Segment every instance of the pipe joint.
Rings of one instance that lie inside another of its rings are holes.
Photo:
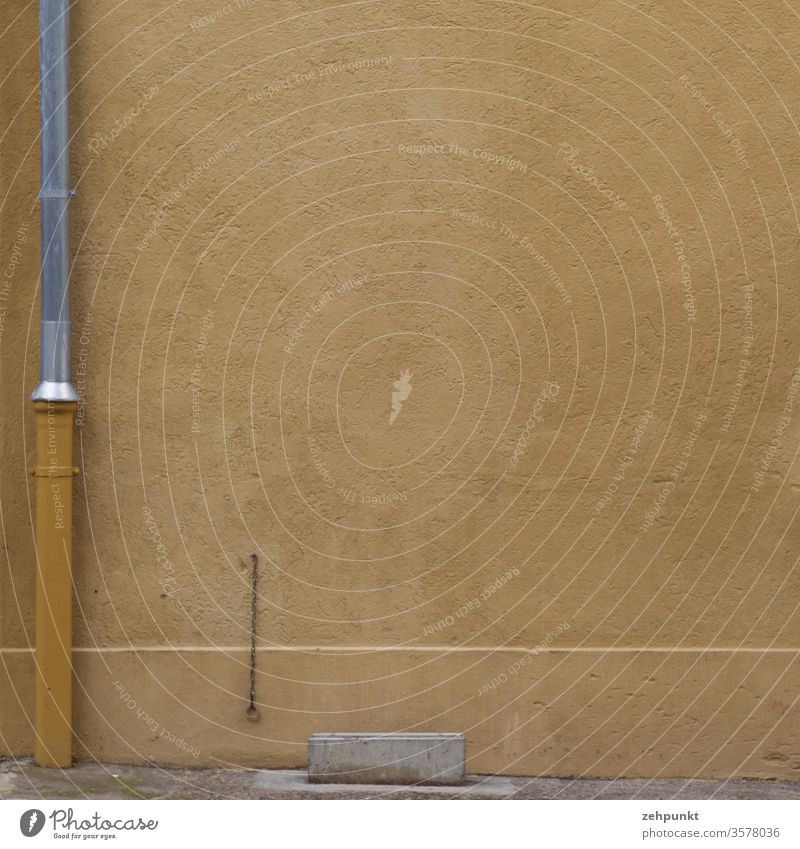
[[[66,189],[56,188],[54,189],[43,189],[39,192],[38,197],[40,200],[55,199],[65,199],[69,200],[73,198],[77,195],[77,191],[73,189]]]
[[[80,400],[77,392],[71,382],[67,381],[41,381],[34,391],[31,396],[31,400],[35,402],[63,403],[76,402]]]
[[[30,470],[30,475],[36,477],[45,477],[49,478],[64,477],[72,477],[77,476],[80,472],[80,468],[73,466],[36,466]]]

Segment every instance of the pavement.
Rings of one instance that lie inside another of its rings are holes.
[[[336,799],[656,799],[704,800],[709,799],[800,799],[800,784],[750,780],[714,781],[687,779],[635,779],[539,778],[469,775],[464,785],[443,787],[417,786],[309,784],[304,770],[183,769],[80,762],[68,770],[39,768],[29,760],[0,760],[0,800],[25,799]]]

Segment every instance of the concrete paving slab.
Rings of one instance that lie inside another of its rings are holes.
[[[313,783],[365,784],[372,785],[461,785],[465,777],[466,741],[462,733],[317,733],[310,736],[308,744],[308,780]]]

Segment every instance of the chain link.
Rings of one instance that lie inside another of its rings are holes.
[[[255,704],[256,647],[257,605],[257,595],[258,561],[257,554],[251,554],[252,570],[251,622],[250,678],[249,695],[249,704],[246,710],[246,716],[252,721],[256,721],[259,717],[259,711]]]

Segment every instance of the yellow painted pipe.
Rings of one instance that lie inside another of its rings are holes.
[[[77,403],[35,401],[36,431],[36,467],[31,471],[36,479],[36,633],[35,760],[38,765],[50,767],[67,767],[71,765],[72,750],[72,479],[78,470],[72,466],[73,419]]]

